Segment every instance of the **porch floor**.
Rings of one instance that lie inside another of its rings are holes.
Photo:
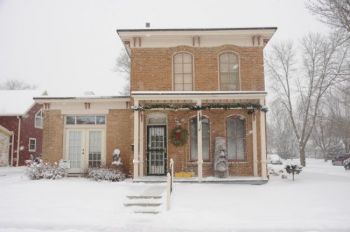
[[[186,178],[178,178],[174,177],[174,182],[177,183],[211,183],[216,184],[214,183],[223,184],[246,184],[259,185],[264,184],[268,182],[268,180],[264,180],[262,177],[246,176],[233,176],[225,178],[220,178],[214,177],[210,176],[212,177],[203,177],[201,181],[199,181],[198,177]],[[166,182],[166,176],[144,176],[142,177],[134,178],[133,181],[135,183],[161,183]]]

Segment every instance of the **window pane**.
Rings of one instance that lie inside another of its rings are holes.
[[[191,121],[191,160],[197,160],[197,118],[192,118]]]
[[[229,72],[229,65],[226,63],[220,63],[220,72]]]
[[[177,73],[182,73],[183,71],[182,63],[178,63],[180,64],[175,64],[174,67],[174,72]]]
[[[192,89],[192,84],[184,84],[183,86],[183,90],[186,91],[191,91]]]
[[[66,116],[66,124],[71,125],[75,124],[75,116]]]
[[[186,63],[191,63],[192,65],[192,55],[185,53],[183,53],[183,62]]]
[[[244,160],[244,140],[241,136],[241,138],[237,138],[237,159],[240,160]]]
[[[233,63],[237,63],[237,56],[236,55],[232,53],[228,53],[228,63],[233,64]]]
[[[183,75],[181,74],[176,74],[174,80],[175,84],[182,84],[183,82]]]
[[[220,63],[228,63],[228,53],[225,53],[221,55],[220,58]]]
[[[184,72],[185,73],[192,73],[192,64],[191,63],[189,64],[184,64],[184,70],[183,68]]]
[[[183,79],[184,77],[184,83],[188,84],[192,84],[192,75],[190,74],[184,74]]]
[[[202,122],[202,148],[203,156],[202,154],[203,160],[209,160],[209,153],[210,133],[209,120],[207,119],[203,119]]]
[[[183,84],[175,84],[174,88],[176,92],[177,91],[183,91]]]
[[[79,124],[95,124],[95,116],[76,116],[76,123]]]
[[[105,116],[96,116],[96,124],[105,124]]]
[[[174,56],[174,63],[182,63],[182,54],[178,54]]]

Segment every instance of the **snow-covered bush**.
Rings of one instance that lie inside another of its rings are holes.
[[[343,161],[343,165],[345,169],[346,170],[350,170],[350,158],[347,159]]]
[[[66,170],[63,168],[58,166],[57,163],[52,164],[46,163],[44,163],[41,159],[37,159],[33,161],[31,160],[27,161],[27,168],[26,173],[29,178],[33,180],[42,179],[58,179],[63,178],[66,174]]]
[[[293,182],[294,180],[294,175],[297,174],[298,174],[302,171],[302,167],[296,164],[289,164],[291,165],[287,165],[286,164],[285,169],[288,174],[292,174],[293,178]]]
[[[119,170],[104,168],[92,168],[88,170],[88,178],[90,178],[97,181],[104,181],[102,180],[116,182],[121,181],[125,179],[125,174],[123,173]]]

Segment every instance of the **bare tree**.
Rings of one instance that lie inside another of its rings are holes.
[[[270,110],[268,116],[267,132],[268,134],[267,139],[268,145],[268,149],[269,153],[278,153],[281,157],[286,159],[290,158],[295,157],[298,152],[297,145],[295,137],[291,131],[293,130],[290,122],[288,114],[283,106],[279,100],[280,99],[276,99],[270,104]]]
[[[318,16],[320,21],[330,25],[337,28],[340,28],[349,32],[350,32],[350,0],[309,0],[306,5],[309,10],[314,14]]]
[[[1,84],[0,85],[0,89],[7,90],[17,90],[32,89],[36,89],[36,86],[34,85],[30,85],[22,81],[18,80],[8,80]]]
[[[338,36],[323,37],[317,34],[310,34],[302,39],[301,48],[302,63],[298,65],[296,57],[296,49],[292,43],[282,43],[278,45],[273,45],[270,52],[267,56],[266,64],[268,73],[275,82],[275,90],[281,103],[287,112],[298,144],[298,149],[300,156],[300,164],[306,166],[305,149],[314,128],[318,111],[321,100],[329,88],[339,82],[343,74],[344,62],[347,52],[347,47],[342,47],[344,39]]]
[[[128,95],[130,92],[130,77],[131,61],[129,55],[124,51],[126,50],[122,50],[118,57],[116,61],[116,65],[114,69],[115,71],[123,74],[123,76],[127,82],[120,94],[124,95]]]
[[[337,129],[337,124],[331,115],[332,114],[328,106],[329,102],[329,98],[327,95],[327,102],[320,107],[318,115],[316,118],[315,126],[312,135],[313,144],[320,149],[325,160],[327,160],[328,156],[340,152],[343,148]]]

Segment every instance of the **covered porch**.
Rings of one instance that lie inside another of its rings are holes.
[[[266,92],[260,91],[207,91],[203,92],[169,91],[158,92],[150,91],[132,91],[134,118],[133,169],[133,179],[137,182],[162,182],[163,176],[167,173],[170,157],[175,161],[175,173],[191,173],[187,178],[177,176],[174,182],[204,182],[208,183],[233,182],[261,182],[267,181],[266,158],[265,123],[265,100]],[[228,175],[220,179],[216,174],[215,161],[216,143],[217,137],[227,141],[228,165]],[[229,131],[231,123],[230,118],[237,118],[244,121],[242,143],[232,143],[231,139],[235,137]],[[180,128],[188,134],[183,144],[175,144],[174,139],[174,128]],[[236,152],[231,152],[233,148]]]

